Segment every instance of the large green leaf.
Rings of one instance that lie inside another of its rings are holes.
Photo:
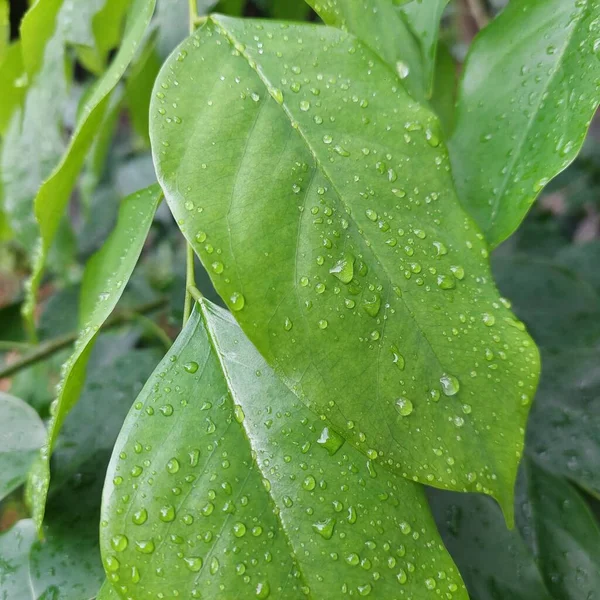
[[[204,28],[184,43],[161,70],[151,108],[151,137],[158,176],[177,222],[210,273],[216,289],[232,309],[246,333],[291,389],[317,412],[326,415],[353,444],[406,477],[436,486],[491,493],[502,502],[510,520],[513,486],[529,401],[535,389],[539,367],[536,347],[493,288],[484,239],[457,201],[435,116],[411,100],[375,55],[352,36],[332,28],[213,17]]]
[[[137,262],[162,194],[157,185],[128,197],[123,202],[115,229],[102,248],[87,264],[82,285],[80,317],[82,327],[73,353],[64,366],[57,399],[53,404],[52,418],[49,427],[48,438],[32,470],[29,483],[32,491],[33,515],[37,525],[41,529],[50,478],[49,461],[61,427],[67,415],[76,403],[84,383],[88,360],[99,329],[111,313],[120,298]]]
[[[115,446],[104,489],[101,536],[103,558],[108,577],[123,598],[147,599],[161,594],[189,598],[330,598],[349,594],[357,596],[431,598],[466,598],[460,578],[440,541],[421,487],[387,472],[346,443],[325,420],[310,412],[278,379],[227,312],[202,299],[175,344],[137,398]]]
[[[510,2],[502,14],[478,35],[469,53],[459,96],[456,128],[450,142],[453,169],[460,199],[482,228],[490,245],[495,246],[514,232],[542,188],[574,159],[582,145],[586,132],[600,100],[600,4],[595,0],[523,0],[519,2]]]
[[[423,78],[427,95],[431,96],[433,88],[439,30],[442,15],[449,0],[414,0],[407,3],[400,8],[419,43],[422,57]]]
[[[4,135],[14,112],[22,104],[25,93],[24,80],[24,68],[20,41],[16,42],[8,46],[4,56],[0,62],[0,83],[2,91],[2,101],[0,104],[0,135]]]
[[[85,159],[86,154],[102,122],[111,92],[119,81],[134,55],[153,14],[156,0],[135,0],[130,10],[122,43],[110,66],[102,78],[96,85],[85,105],[68,147],[59,163],[50,176],[41,186],[35,199],[35,214],[40,230],[40,238],[34,264],[32,277],[29,282],[28,295],[25,312],[29,320],[33,320],[37,291],[40,283],[48,253],[53,242],[72,190]]]
[[[306,0],[326,24],[342,28],[359,38],[385,61],[402,81],[407,90],[417,99],[425,98],[428,86],[426,75],[424,71],[421,50],[418,42],[400,10],[394,6],[390,0],[367,0],[360,2],[344,0]]]
[[[10,395],[0,392],[0,500],[16,488],[25,482],[29,468],[39,450],[44,442],[46,431],[43,423],[33,408],[20,399]]]

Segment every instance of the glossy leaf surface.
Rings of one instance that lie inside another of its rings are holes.
[[[447,155],[440,141],[437,120],[404,92],[381,62],[352,36],[329,27],[283,25],[215,17],[202,30],[183,44],[164,67],[157,81],[151,112],[151,137],[158,176],[176,220],[209,272],[215,286],[253,342],[291,389],[318,413],[326,415],[349,441],[406,477],[436,486],[492,492],[510,513],[513,484],[525,420],[539,371],[536,347],[500,299],[493,285],[482,235],[461,208],[454,194]],[[493,440],[486,434],[490,428],[499,433]]]
[[[67,415],[76,403],[84,383],[87,363],[99,329],[111,313],[120,298],[137,262],[162,194],[157,185],[123,199],[118,222],[115,229],[102,248],[87,264],[82,285],[80,319],[82,327],[72,355],[63,367],[62,379],[49,428],[48,438],[39,458],[34,465],[30,479],[32,490],[33,514],[37,527],[41,528],[50,478],[49,461],[61,427]]]
[[[35,410],[19,398],[0,392],[0,500],[12,491],[25,482],[29,468],[34,459],[45,440],[46,431],[43,423]]]
[[[419,44],[401,11],[388,0],[367,0],[363,2],[356,2],[344,0],[306,0],[327,25],[338,27],[350,32],[360,39],[379,56],[402,81],[407,90],[417,99],[423,99],[427,94],[427,78],[424,72],[421,51]],[[394,78],[390,72],[387,77]]]
[[[460,199],[484,231],[492,248],[508,237],[517,227],[542,188],[574,159],[580,149],[592,118],[600,101],[600,4],[595,0],[525,0],[509,3],[501,15],[480,33],[470,49],[459,94],[456,127],[450,143],[453,170]]]
[[[103,77],[99,80],[84,107],[68,147],[59,163],[50,176],[41,186],[35,199],[35,213],[40,231],[40,238],[34,264],[33,272],[29,286],[26,313],[32,319],[37,293],[49,251],[53,242],[77,177],[83,165],[85,157],[102,122],[110,94],[119,81],[134,55],[153,14],[156,0],[135,0],[130,9],[123,40],[115,57]]]
[[[205,300],[196,308],[180,336],[136,400],[115,447],[104,491],[101,536],[103,559],[109,580],[122,597],[141,600],[161,594],[190,598],[323,598],[346,594],[387,598],[437,598],[440,592],[449,598],[466,598],[458,575],[440,542],[421,487],[387,472],[343,441],[328,422],[313,414],[280,382],[228,313]]]

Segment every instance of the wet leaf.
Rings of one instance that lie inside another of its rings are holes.
[[[27,304],[25,310],[28,319],[32,321],[36,300],[37,292],[43,273],[48,252],[51,247],[77,177],[83,165],[86,155],[102,122],[110,95],[132,59],[151,19],[155,5],[155,0],[134,0],[127,21],[122,43],[115,57],[103,77],[99,80],[85,105],[67,149],[60,162],[40,188],[35,199],[35,214],[40,230],[40,237],[34,263],[33,273],[29,283]]]
[[[457,77],[457,69],[454,60],[447,46],[441,43],[436,54],[436,59],[434,75],[433,94],[431,100],[431,106],[438,116],[445,136],[449,135],[454,126]]]
[[[60,430],[66,416],[76,403],[84,383],[87,364],[99,329],[111,313],[120,298],[137,262],[148,233],[155,212],[162,194],[156,185],[123,200],[117,224],[113,232],[99,252],[88,261],[84,275],[81,297],[80,320],[82,327],[73,353],[63,367],[62,378],[49,427],[48,438],[39,458],[34,465],[29,481],[33,507],[33,515],[37,525],[41,529],[50,478],[49,461]]]
[[[600,297],[584,282],[562,266],[524,257],[495,260],[495,271],[502,291],[515,302],[515,310],[520,317],[533,325],[532,330],[541,343],[543,371],[539,389],[532,407],[527,428],[526,453],[549,472],[570,479],[596,496],[600,496],[600,478],[597,467],[600,461],[600,328]]]
[[[200,32],[186,41],[160,71],[151,108],[151,136],[157,173],[175,218],[247,335],[296,395],[333,422],[335,427],[363,452],[376,451],[384,462],[406,477],[435,486],[492,493],[510,514],[512,490],[528,407],[538,376],[537,348],[495,292],[481,234],[461,208],[454,194],[447,157],[434,116],[416,103],[389,77],[389,70],[352,36],[331,28],[213,17]],[[489,430],[503,432],[491,439]]]
[[[157,369],[134,404],[116,444],[105,484],[101,533],[103,559],[108,578],[123,598],[173,594],[186,598],[204,597],[211,590],[219,597],[323,598],[346,594],[359,596],[433,598],[441,592],[448,598],[466,598],[459,576],[440,542],[421,487],[388,472],[345,442],[329,422],[310,412],[273,373],[229,314],[204,299],[196,308],[177,341]]]
[[[351,33],[360,39],[384,61],[386,62],[414,98],[421,99],[426,98],[428,86],[427,78],[424,72],[420,46],[407,22],[405,15],[388,0],[367,0],[363,2],[355,2],[344,0],[306,0],[327,25],[338,27]],[[438,0],[427,0],[434,1],[437,5]],[[387,72],[386,77],[391,77]]]
[[[30,467],[45,439],[46,431],[43,423],[35,410],[19,398],[0,392],[0,500],[25,482]]]
[[[496,246],[515,230],[544,186],[571,163],[580,150],[600,98],[600,4],[594,0],[526,0],[510,3],[497,19],[482,31],[474,42],[468,56],[459,95],[456,129],[449,143],[455,179],[460,199],[484,231],[491,246]]]

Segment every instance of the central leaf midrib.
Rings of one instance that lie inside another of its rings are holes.
[[[232,403],[237,395],[234,386],[229,375],[228,369],[224,362],[218,339],[210,323],[207,313],[209,309],[205,300],[197,303],[200,315],[207,333],[207,338],[215,354],[222,372],[224,380]],[[270,503],[275,510],[272,511],[276,518],[287,544],[296,560],[295,561],[301,576],[301,580],[305,587],[310,589],[300,558],[300,554],[293,543],[282,518],[280,508],[274,498],[263,486]],[[251,442],[249,433],[244,423],[240,423],[249,448],[252,454],[253,447]],[[263,478],[267,479],[267,474],[263,472],[258,460],[254,460],[258,471]],[[215,316],[212,318],[219,318]]]
[[[354,218],[351,207],[347,205],[332,178],[320,161],[310,142],[302,131],[301,126],[295,128],[306,145],[308,150],[315,161],[316,166],[331,185],[337,196],[341,205],[345,208],[350,220],[354,223],[358,232],[362,229]],[[403,295],[400,299],[405,308],[407,313],[415,324],[417,329],[426,342],[438,364],[441,369],[445,370],[441,360],[438,355],[433,346],[408,305]],[[262,71],[257,63],[250,58],[245,50],[238,50],[240,54],[246,61],[248,65],[257,75],[259,79],[267,89],[267,94],[269,87],[269,79]],[[211,20],[221,31],[232,44],[238,49],[244,47],[239,41],[213,15]],[[365,243],[362,235],[359,232],[359,238],[363,241],[363,245],[370,250],[376,260],[381,266],[390,284],[393,284],[393,280],[386,267],[384,261],[380,260],[376,253],[374,248]],[[280,106],[290,123],[295,121],[284,100]]]

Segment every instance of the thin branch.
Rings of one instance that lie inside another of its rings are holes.
[[[41,344],[38,347],[15,362],[0,369],[0,379],[12,376],[16,373],[39,362],[46,360],[54,354],[74,343],[78,339],[79,331],[74,331]],[[164,307],[167,303],[166,297],[141,305],[132,310],[125,310],[115,313],[107,319],[101,329],[104,330],[129,322],[139,319],[140,315],[152,312]]]
[[[466,0],[471,14],[477,26],[480,30],[487,26],[490,21],[490,17],[484,4],[484,0]]]

